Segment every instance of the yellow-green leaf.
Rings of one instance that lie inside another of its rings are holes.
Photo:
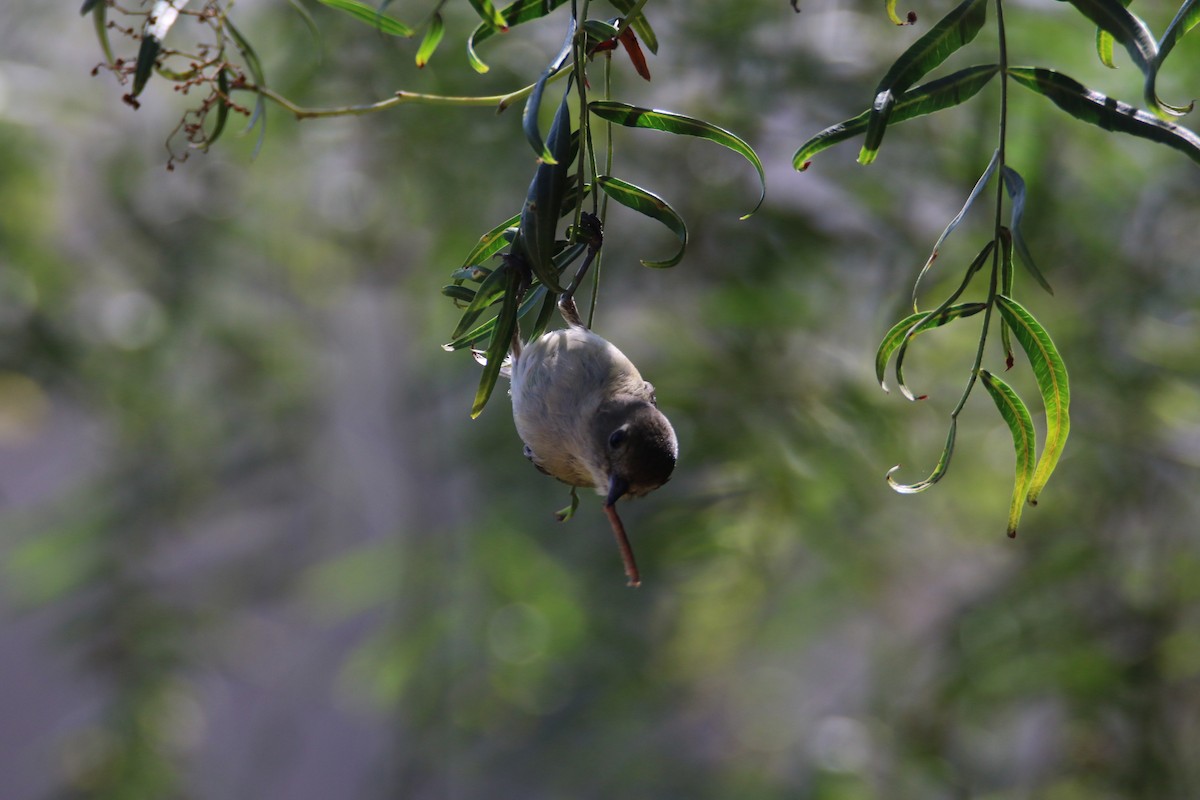
[[[981,369],[978,374],[984,386],[992,397],[1002,417],[1008,425],[1012,434],[1016,457],[1014,487],[1010,508],[1007,531],[1009,537],[1015,537],[1025,501],[1034,473],[1034,457],[1036,446],[1036,435],[1031,416],[1025,404],[1010,386],[986,370]]]

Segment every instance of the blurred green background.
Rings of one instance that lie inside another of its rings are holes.
[[[638,363],[679,432],[682,462],[668,486],[624,509],[646,584],[630,591],[596,497],[567,525],[552,520],[567,492],[525,463],[503,393],[474,422],[467,417],[479,372],[468,355],[441,351],[458,313],[438,291],[480,234],[519,209],[533,166],[518,114],[412,106],[368,117],[297,122],[273,107],[264,149],[233,135],[169,173],[163,144],[187,102],[155,79],[137,112],[123,104],[86,21],[68,3],[4,3],[0,14],[0,795],[7,800],[54,798],[819,798],[1198,798],[1200,786],[1200,171],[1178,152],[1077,124],[1041,98],[1013,89],[1008,158],[1031,186],[1024,232],[1056,296],[1019,274],[1018,295],[1049,329],[1071,369],[1074,424],[1064,461],[1014,542],[1003,537],[1014,459],[1008,431],[981,390],[966,407],[950,476],[924,496],[899,497],[882,480],[888,466],[913,481],[931,468],[974,353],[974,319],[922,339],[911,352],[909,379],[931,399],[915,405],[879,391],[872,372],[876,342],[904,310],[913,277],[995,148],[996,83],[967,106],[890,130],[875,166],[856,166],[856,142],[823,153],[804,175],[790,171],[791,152],[812,133],[865,109],[886,66],[952,4],[917,5],[918,26],[895,29],[873,2],[680,2],[648,5],[663,45],[647,85],[618,59],[615,98],[703,117],[747,137],[768,164],[768,201],[754,218],[737,221],[756,199],[755,176],[738,157],[706,142],[618,130],[616,174],[664,194],[690,222],[689,256],[672,272],[645,271],[636,260],[671,253],[671,234],[633,213],[611,213],[596,327]],[[320,46],[286,2],[239,4],[235,14],[276,88],[308,106],[376,101],[399,89],[488,95],[530,83],[561,40],[563,15],[485,46],[492,73],[476,77],[461,55],[471,10],[452,4],[444,47],[423,72],[411,67],[416,42],[384,40],[344,15],[316,6]],[[1141,96],[1139,73],[1098,64],[1091,25],[1065,3],[1009,4],[1012,61],[1053,67],[1126,102]],[[947,245],[929,288],[943,294],[990,234],[990,201]],[[1159,84],[1173,102],[1200,94],[1200,46],[1185,39]],[[948,66],[995,60],[992,29]],[[1037,391],[1020,360],[1011,380],[1030,399]],[[1145,14],[1156,33],[1171,19],[1170,3]],[[426,5],[395,2],[398,15],[415,21]]]

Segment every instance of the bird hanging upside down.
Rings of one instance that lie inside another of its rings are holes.
[[[678,443],[671,424],[657,407],[654,389],[619,349],[584,326],[569,293],[560,298],[559,309],[569,326],[546,333],[526,345],[514,341],[511,371],[514,421],[525,446],[525,454],[538,469],[574,487],[591,487],[606,498],[604,506],[620,548],[631,587],[640,585],[640,577],[629,541],[614,504],[622,497],[641,497],[665,483],[671,477],[678,455]]]

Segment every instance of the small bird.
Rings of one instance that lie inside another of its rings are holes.
[[[547,332],[529,344],[514,343],[511,370],[511,390],[515,426],[525,445],[525,454],[538,469],[574,487],[592,487],[605,497],[604,507],[618,541],[631,587],[640,585],[640,577],[624,527],[614,506],[621,497],[641,497],[665,483],[671,476],[679,453],[676,435],[666,416],[657,408],[654,387],[644,380],[633,363],[615,346],[583,325],[568,295],[558,305],[568,327]]]

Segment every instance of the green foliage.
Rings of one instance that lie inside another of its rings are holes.
[[[874,160],[887,125],[956,106],[975,96],[995,73],[1001,74],[998,148],[959,213],[948,224],[916,278],[912,294],[915,313],[898,322],[887,332],[876,354],[876,374],[886,392],[883,373],[894,352],[898,385],[907,400],[917,399],[905,384],[902,369],[908,345],[916,334],[984,311],[975,359],[962,396],[952,413],[945,445],[930,477],[909,485],[892,479],[897,467],[887,473],[888,484],[901,493],[925,491],[946,475],[954,449],[958,418],[976,382],[981,379],[1013,434],[1018,464],[1007,533],[1014,537],[1023,501],[1034,505],[1059,460],[1069,429],[1069,393],[1065,363],[1042,325],[1011,296],[1014,286],[1013,251],[1045,292],[1054,293],[1036,265],[1022,232],[1027,193],[1025,181],[1006,161],[1008,79],[1045,97],[1073,117],[1110,131],[1126,133],[1170,146],[1200,163],[1200,137],[1183,127],[1093,91],[1054,69],[1009,66],[1002,1],[996,1],[999,64],[967,68],[909,91],[909,87],[959,49],[973,41],[985,23],[986,3],[966,0],[954,8],[896,60],[878,85],[873,108],[857,117],[826,129],[803,143],[793,158],[794,169],[807,170],[811,156],[834,144],[861,134],[866,138],[858,162],[868,164]],[[1179,115],[1191,109],[1161,105],[1154,89],[1156,75],[1179,30],[1193,26],[1199,17],[1191,16],[1186,2],[1158,44],[1144,22],[1129,12],[1121,0],[1070,0],[1073,6],[1098,26],[1097,47],[1101,62],[1111,67],[1113,42],[1121,44],[1145,78],[1145,102],[1156,112]],[[998,168],[1000,173],[995,202],[995,223],[992,238],[966,269],[959,287],[934,310],[922,315],[917,304],[920,287],[950,233],[960,224]],[[1030,360],[1047,414],[1047,442],[1035,470],[1033,465],[1034,439],[1031,419],[1023,401],[1012,388],[982,367],[993,310],[999,311],[1001,341],[1007,367],[1013,365],[1011,331]],[[990,254],[992,261],[989,289],[983,303],[956,303]],[[1009,227],[1000,225],[1004,193],[1012,203]],[[897,23],[893,4],[888,6],[889,16]]]

